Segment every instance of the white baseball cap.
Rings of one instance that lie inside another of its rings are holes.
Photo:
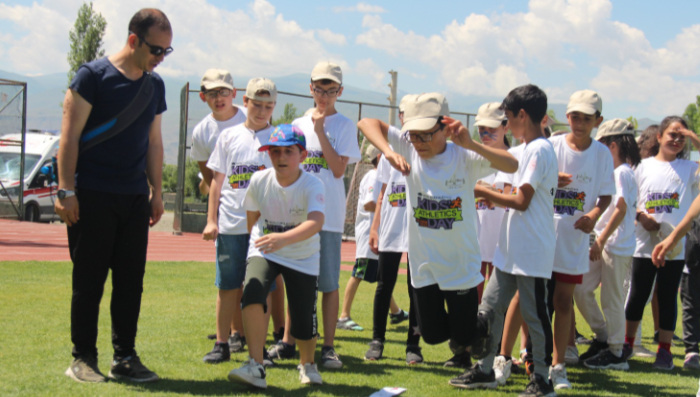
[[[573,112],[579,112],[590,115],[593,115],[597,112],[602,114],[602,100],[598,94],[591,90],[583,90],[575,92],[571,97],[568,104],[566,113],[567,115]]]
[[[628,134],[634,136],[634,126],[628,120],[617,118],[605,122],[601,124],[598,128],[597,133],[595,139],[599,140],[604,137],[609,136],[621,135]]]
[[[204,87],[205,90],[210,90],[216,88],[227,88],[232,90],[234,87],[233,79],[229,71],[222,69],[208,69],[205,73],[201,80],[200,86]]]
[[[406,95],[402,101],[404,105],[404,124],[401,130],[403,132],[410,130],[415,131],[422,131],[429,130],[435,126],[439,117],[444,116],[449,116],[449,108],[447,100],[442,94],[436,93],[424,93],[419,95]]]
[[[484,104],[479,108],[475,119],[476,121],[474,125],[477,126],[482,126],[492,128],[496,128],[502,125],[502,123],[506,118],[505,111],[501,108],[502,102],[492,102]]]
[[[277,96],[277,89],[275,84],[271,80],[264,78],[252,78],[248,83],[245,96],[250,100],[254,100],[264,102],[276,102]],[[270,96],[257,96],[257,93],[261,91],[265,91],[269,92]]]
[[[342,85],[342,72],[340,66],[336,64],[331,62],[324,61],[316,64],[311,73],[311,80],[316,81],[326,79],[328,79]]]
[[[366,159],[370,161],[377,157],[377,155],[381,153],[380,152],[374,145],[370,144],[366,147],[365,151],[365,155]]]

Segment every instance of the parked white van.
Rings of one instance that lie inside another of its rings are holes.
[[[24,184],[24,219],[30,221],[47,221],[60,219],[55,213],[54,208],[58,187],[56,183],[51,181],[51,177],[41,172],[42,167],[52,166],[52,160],[57,154],[60,136],[52,133],[43,133],[27,132],[26,137]],[[9,134],[0,137],[0,181],[16,206],[18,205],[20,162],[21,148],[19,144],[21,140],[21,134]],[[7,214],[13,211],[5,191],[0,186],[0,204],[3,208],[3,213]]]

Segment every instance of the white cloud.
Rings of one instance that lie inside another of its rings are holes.
[[[373,14],[384,13],[387,11],[383,7],[379,6],[372,5],[362,2],[361,2],[353,6],[346,7],[340,6],[333,8],[334,12],[338,13],[347,12],[357,12],[367,14]]]
[[[346,37],[342,34],[338,34],[333,32],[329,29],[324,29],[320,30],[316,30],[317,36],[326,43],[338,46],[343,46],[347,44]]]
[[[387,91],[387,86],[383,83],[385,79],[388,79],[388,71],[385,71],[377,64],[371,59],[367,58],[358,61],[353,71],[356,74],[362,75],[366,75],[370,77],[372,82],[371,84],[372,88],[378,91]]]

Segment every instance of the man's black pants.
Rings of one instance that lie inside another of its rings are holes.
[[[123,358],[133,354],[141,301],[146,260],[150,207],[147,195],[125,195],[81,189],[77,194],[79,202],[79,221],[68,229],[69,250],[73,264],[71,315],[71,338],[73,345],[73,356],[77,357],[86,354],[97,356],[96,345],[98,330],[99,307],[108,273],[111,268],[113,286],[111,303],[112,339],[115,359]]]

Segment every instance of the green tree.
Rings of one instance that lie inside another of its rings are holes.
[[[272,125],[275,126],[282,124],[286,124],[290,123],[295,119],[301,116],[297,114],[297,108],[291,103],[287,103],[284,108],[283,115],[277,119],[272,120]]]
[[[200,179],[198,175],[200,171],[198,164],[194,159],[188,158],[186,165],[185,176],[185,188],[184,197],[194,197],[200,200],[201,194],[199,187]]]
[[[67,58],[70,68],[68,72],[68,80],[70,84],[79,67],[83,64],[105,56],[105,51],[102,47],[103,43],[103,38],[107,24],[104,18],[101,14],[94,11],[92,1],[88,4],[84,3],[78,11],[78,15],[73,28],[69,33],[70,49]]]
[[[164,164],[163,168],[162,183],[162,188],[164,192],[175,192],[177,187],[177,166],[170,164]]]
[[[696,98],[696,103],[692,103],[687,106],[683,115],[687,122],[690,130],[694,131],[694,132],[698,133],[700,128],[700,94]]]
[[[631,116],[629,116],[626,120],[630,122],[633,126],[635,130],[637,130],[639,125],[638,121],[635,117]]]

